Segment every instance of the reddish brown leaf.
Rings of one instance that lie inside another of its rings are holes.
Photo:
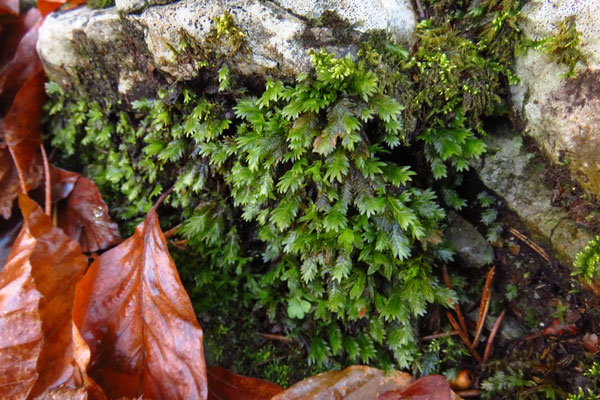
[[[0,223],[0,271],[2,270],[5,262],[10,252],[13,243],[16,239],[21,229],[22,223],[22,218],[19,211],[14,209],[11,218],[7,220],[2,220]]]
[[[41,143],[41,127],[40,123],[43,112],[43,107],[46,98],[45,95],[44,84],[46,79],[44,71],[41,70],[25,83],[18,92],[10,109],[5,118],[5,140],[11,151],[15,162],[19,170],[24,174],[28,172],[33,164],[40,156],[39,148]]]
[[[71,240],[60,229],[53,226],[51,220],[36,203],[24,195],[20,195],[19,203],[25,224],[16,240],[4,268],[0,273],[0,330],[3,334],[0,338],[0,398],[22,399],[35,397],[48,398],[54,393],[60,392],[75,398],[79,395],[84,395],[88,387],[94,386],[85,374],[89,353],[87,346],[79,339],[71,318],[76,283],[82,276],[87,265],[87,261],[79,245]]]
[[[67,0],[37,0],[37,7],[41,12],[44,17],[50,13],[56,10],[66,3],[67,4]],[[68,2],[71,5],[78,5],[85,4],[87,0],[73,0]]]
[[[197,321],[190,301],[181,283],[175,266],[168,252],[166,240],[160,228],[156,212],[153,208],[131,237],[118,246],[106,252],[93,262],[85,276],[77,285],[73,319],[91,350],[91,361],[88,374],[99,383],[109,398],[132,397],[142,396],[157,399],[174,399],[205,398],[207,394],[206,373],[203,354],[202,331]]]
[[[0,76],[4,68],[3,67],[12,60],[19,44],[24,35],[37,23],[41,16],[40,12],[35,8],[31,8],[23,16],[16,18],[3,19],[0,26],[2,26],[2,32],[0,32],[0,38],[2,45],[0,48]]]
[[[281,386],[259,379],[246,377],[235,374],[223,368],[214,366],[207,368],[208,388],[208,400],[270,400],[271,398],[284,390]]]
[[[36,46],[38,35],[38,29],[41,23],[41,19],[38,12],[38,19],[32,28],[21,39],[12,59],[9,63],[2,67],[0,71],[0,113],[5,113],[12,106],[17,94],[25,84],[38,74],[43,71],[43,67],[37,53]],[[32,12],[30,20],[37,15]],[[45,93],[40,101],[43,103],[45,97]],[[24,103],[29,99],[25,98]],[[42,84],[42,90],[44,89]]]
[[[0,0],[0,15],[4,14],[15,15],[13,16],[18,16],[19,12],[19,0]]]
[[[409,386],[413,378],[408,374],[401,371],[391,375],[386,375],[384,371],[366,366],[352,366],[340,371],[330,371],[306,379],[296,384],[273,398],[273,400],[291,400],[310,399],[318,400],[341,399],[352,400],[375,399],[379,395],[391,390],[403,389]]]
[[[80,242],[85,252],[91,252],[106,249],[121,242],[121,238],[119,232],[117,224],[110,218],[108,209],[96,185],[91,179],[84,177],[80,177],[77,181],[73,190],[65,201],[65,205],[60,207],[59,214],[58,224],[72,239]]]
[[[378,397],[377,400],[401,400],[405,399],[416,400],[451,400],[455,398],[444,376],[438,375],[431,375],[419,379],[405,389],[389,391]]]
[[[53,203],[57,203],[59,201],[67,198],[71,193],[81,175],[77,173],[65,170],[51,165],[50,169],[51,173],[51,195]]]
[[[19,175],[8,148],[0,148],[0,216],[6,219],[11,217],[13,203],[20,190]],[[29,169],[24,175],[25,185],[28,190],[37,187],[41,181],[43,176],[43,171],[39,155],[33,161]]]

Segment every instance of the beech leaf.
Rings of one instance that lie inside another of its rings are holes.
[[[37,7],[41,12],[44,17],[50,13],[56,10],[65,4],[68,0],[37,0]],[[85,4],[87,0],[72,0],[68,1],[69,5],[76,5]]]
[[[83,275],[88,262],[79,245],[73,241],[58,228],[53,226],[51,220],[34,201],[22,193],[19,197],[19,203],[23,217],[23,228],[15,241],[4,268],[0,273],[0,368],[0,398],[22,399],[39,397],[48,398],[59,394],[69,398],[83,398],[90,389],[90,398],[102,398],[102,393],[86,375],[85,371],[89,357],[89,349],[79,337],[71,318],[76,283]]]
[[[60,199],[66,199],[58,203],[58,225],[74,240],[80,243],[84,252],[93,252],[106,249],[121,242],[118,226],[110,217],[108,208],[103,199],[95,183],[90,179],[75,173],[52,167],[52,195],[53,201]]]
[[[140,396],[157,399],[204,399],[207,395],[206,372],[203,354],[202,331],[197,321],[190,301],[181,283],[175,265],[168,252],[165,238],[161,230],[154,207],[147,215],[144,222],[137,227],[133,235],[118,246],[104,253],[92,263],[83,279],[77,285],[73,319],[91,351],[91,360],[88,370],[89,375],[99,383],[109,398],[132,398]]]
[[[284,390],[281,386],[275,384],[261,379],[251,378],[235,374],[223,368],[213,366],[207,368],[208,388],[208,400],[270,400],[271,398]]]
[[[395,390],[389,391],[378,397],[378,400],[399,400],[403,399],[420,400],[448,400],[459,399],[461,398],[452,392],[445,377],[441,375],[430,375],[417,380],[408,387],[402,390]]]
[[[11,150],[15,162],[19,170],[25,175],[31,170],[36,162],[40,162],[39,159],[41,139],[41,119],[43,112],[43,106],[46,99],[44,85],[46,79],[44,70],[40,70],[20,88],[8,113],[5,118],[5,140]]]
[[[6,219],[11,218],[14,200],[17,196],[20,189],[19,175],[11,155],[7,147],[3,148],[0,147],[0,216]],[[38,185],[44,173],[41,168],[37,169],[34,168],[31,174],[25,176],[25,182],[27,187],[32,187]],[[2,221],[3,225],[6,222]]]
[[[38,29],[41,23],[41,18],[39,12],[29,12],[25,21],[25,25],[33,24],[31,27],[20,40],[15,52],[10,62],[0,68],[0,112],[5,113],[12,106],[16,96],[23,86],[35,76],[41,72],[43,73],[43,67],[37,53],[36,46],[38,35]],[[40,102],[45,102],[45,91]],[[42,91],[44,90],[42,85]]]
[[[381,370],[366,366],[352,366],[340,371],[329,371],[303,380],[273,398],[273,400],[289,400],[312,399],[316,400],[335,399],[355,400],[376,399],[378,395],[390,390],[404,389],[410,385],[412,378],[409,374],[402,372],[396,372],[390,375]]]
[[[8,220],[1,221],[0,226],[0,272],[3,268],[3,267],[12,247],[13,243],[17,237],[21,229],[22,225],[22,218],[19,212],[13,212],[11,216]]]
[[[19,13],[19,0],[0,0],[0,15],[7,14],[17,16]]]
[[[1,23],[2,30],[0,33],[0,37],[2,44],[0,47],[0,75],[1,77],[4,70],[4,66],[12,60],[19,44],[24,35],[37,23],[41,16],[40,12],[35,8],[31,8],[23,15],[17,18],[4,18]]]

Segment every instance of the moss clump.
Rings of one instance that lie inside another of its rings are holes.
[[[589,284],[595,281],[600,281],[600,235],[594,239],[590,241],[584,250],[577,254],[574,264],[575,271],[574,274],[582,277],[585,282]]]
[[[115,5],[115,1],[113,0],[88,0],[86,3],[87,6],[94,9],[101,9],[111,7]]]
[[[225,64],[226,49],[243,51],[243,35],[233,24],[230,14],[215,22],[207,47],[184,46],[178,53],[190,55],[199,50],[208,64],[206,86],[220,89],[200,91],[184,84],[158,93],[157,98],[134,101],[130,107],[116,107],[103,99],[71,98],[52,83],[48,88],[54,102],[50,104],[52,143],[64,151],[64,162],[75,162],[96,181],[127,230],[132,228],[160,193],[173,185],[173,194],[165,200],[174,212],[165,215],[165,225],[183,224],[178,232],[186,243],[181,255],[174,256],[199,314],[225,315],[239,309],[301,343],[305,343],[308,364],[335,366],[358,362],[406,368],[418,359],[417,322],[430,306],[447,307],[455,300],[454,293],[439,283],[435,263],[451,261],[452,251],[445,246],[440,232],[446,213],[432,185],[434,180],[446,203],[457,209],[465,204],[454,189],[460,172],[484,152],[481,118],[497,111],[509,62],[487,52],[488,24],[483,16],[473,16],[464,24],[465,13],[433,17],[419,24],[417,46],[411,53],[380,32],[366,36],[357,57],[337,57],[324,50],[312,52],[313,72],[288,81],[268,80],[260,90],[235,77]],[[512,37],[512,31],[497,23],[493,36]],[[273,365],[273,373],[285,374]]]
[[[575,70],[576,66],[579,62],[585,62],[586,58],[580,49],[581,42],[580,33],[576,27],[576,21],[574,16],[562,20],[557,27],[556,33],[549,37],[537,42],[535,46],[539,46],[540,51],[549,55],[554,62],[568,66],[568,70],[564,75],[572,78],[576,76]]]

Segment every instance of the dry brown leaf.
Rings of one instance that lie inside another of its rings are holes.
[[[398,372],[387,376],[384,371],[366,366],[352,366],[340,371],[330,371],[306,379],[296,384],[273,398],[273,400],[298,400],[303,399],[319,400],[340,399],[353,400],[374,399],[381,394],[391,390],[404,389],[411,384],[412,378],[408,373]]]
[[[110,217],[108,208],[103,199],[101,194],[93,180],[75,173],[52,167],[52,200],[65,199],[58,203],[58,226],[64,230],[72,239],[80,243],[84,252],[93,252],[106,249],[115,245],[122,241],[117,224]]]
[[[51,392],[59,391],[74,394],[85,392],[89,388],[98,395],[91,398],[102,398],[101,393],[87,377],[85,371],[89,357],[89,350],[83,341],[79,340],[71,318],[76,282],[82,277],[88,262],[79,245],[58,228],[54,227],[51,220],[34,201],[21,194],[18,199],[24,222],[23,228],[15,241],[4,268],[0,273],[0,330],[3,334],[0,338],[0,398],[22,399],[39,397],[48,398]]]
[[[207,367],[208,387],[208,400],[270,400],[271,398],[284,390],[282,387],[273,383],[259,379],[247,377],[235,374],[223,368],[222,367]]]
[[[89,375],[99,383],[109,398],[132,397],[142,396],[157,399],[186,399],[205,398],[207,394],[206,373],[203,354],[202,331],[197,321],[190,301],[181,283],[175,266],[168,252],[166,240],[160,228],[156,212],[153,208],[131,237],[118,246],[106,252],[93,262],[85,276],[77,285],[73,319],[91,350],[91,361],[88,370]]]

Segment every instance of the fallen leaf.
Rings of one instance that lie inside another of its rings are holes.
[[[41,12],[44,17],[50,13],[56,10],[62,6],[67,3],[67,0],[37,0],[37,7]],[[78,5],[85,4],[87,0],[72,0],[68,1],[69,5]]]
[[[273,400],[298,400],[302,399],[321,400],[338,399],[353,400],[374,399],[381,394],[391,390],[404,389],[411,384],[412,378],[408,373],[398,372],[387,376],[384,371],[366,366],[352,366],[340,371],[330,371],[306,379],[298,383],[281,393],[273,397]]]
[[[0,273],[0,331],[4,333],[0,338],[0,398],[22,399],[29,398],[48,398],[58,391],[73,398],[85,395],[89,387],[92,393],[91,398],[102,398],[102,393],[86,375],[85,371],[89,357],[89,350],[83,341],[79,339],[71,318],[76,283],[83,275],[88,263],[80,247],[58,228],[53,226],[51,220],[34,201],[22,193],[19,197],[19,203],[24,222],[23,228],[15,241],[4,268]]]
[[[0,0],[0,15],[5,14],[7,14],[17,16],[19,15],[19,0]]]
[[[95,183],[90,179],[75,173],[52,167],[52,200],[65,199],[58,203],[58,225],[74,240],[80,243],[84,252],[93,252],[106,249],[122,241],[117,225],[110,217],[108,208],[103,199]]]
[[[281,386],[259,379],[247,377],[235,374],[223,368],[213,366],[207,368],[208,388],[208,400],[270,400],[271,398],[284,390]]]
[[[73,319],[91,351],[91,360],[88,370],[89,375],[99,383],[109,398],[131,398],[140,396],[159,399],[207,398],[206,371],[203,354],[202,331],[197,321],[190,301],[181,283],[175,265],[168,252],[166,241],[160,227],[155,208],[147,214],[145,221],[138,226],[133,235],[118,246],[106,252],[93,262],[85,276],[77,285]]]
[[[0,77],[4,68],[4,66],[12,60],[20,42],[24,35],[37,23],[41,16],[40,12],[35,8],[30,8],[25,14],[17,18],[3,18],[0,25],[3,29],[0,33],[0,38],[2,42],[2,46],[0,46]]]
[[[22,225],[22,218],[19,212],[14,209],[11,216],[8,220],[0,222],[0,271],[2,270],[5,262],[9,254],[12,247],[13,243],[17,237],[21,229]]]
[[[0,113],[4,114],[11,108],[18,93],[25,84],[41,72],[43,73],[43,67],[37,53],[36,47],[38,36],[38,30],[42,20],[39,13],[31,12],[26,22],[30,24],[37,15],[37,19],[33,25],[21,39],[14,53],[12,60],[0,69]],[[40,102],[44,103],[45,92]],[[42,84],[42,90],[44,89]]]
[[[405,399],[416,400],[451,400],[457,398],[452,392],[444,376],[438,375],[430,375],[417,380],[405,389],[389,391],[378,397],[377,400],[401,400]]]
[[[4,138],[6,143],[9,147],[16,165],[23,175],[28,174],[30,170],[34,167],[37,162],[41,164],[40,157],[41,131],[41,120],[43,113],[43,106],[46,100],[44,85],[46,79],[44,70],[40,70],[20,88],[7,115],[5,117],[5,134]]]

